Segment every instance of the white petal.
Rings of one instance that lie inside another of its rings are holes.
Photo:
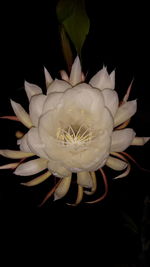
[[[14,111],[14,112],[18,118],[22,123],[23,124],[28,128],[31,128],[33,125],[31,120],[28,114],[21,105],[11,100],[10,99],[12,107]]]
[[[19,139],[17,143],[18,144],[20,145],[20,149],[21,151],[31,153],[32,152],[29,147],[28,145],[27,138],[27,134],[26,134],[22,137],[24,138]]]
[[[105,89],[101,91],[103,92],[102,93],[104,97],[105,106],[109,109],[112,114],[113,118],[114,116],[115,115],[118,108],[119,101],[118,96],[116,92],[116,91],[109,89]]]
[[[24,83],[26,93],[29,100],[30,102],[31,97],[34,95],[42,94],[42,91],[40,87],[34,84],[30,83],[26,81],[25,80],[25,85]]]
[[[90,188],[94,187],[93,186],[92,178],[89,172],[78,172],[77,175],[77,184],[78,184],[83,187]]]
[[[43,182],[51,176],[51,174],[48,170],[47,172],[35,178],[30,181],[24,183],[20,183],[23,185],[28,186],[34,186],[39,184]]]
[[[79,57],[77,55],[76,59],[75,59],[71,69],[70,78],[70,82],[72,86],[73,86],[81,82],[82,81],[82,77],[81,66]]]
[[[71,176],[63,178],[61,182],[55,191],[54,196],[54,200],[57,200],[65,196],[67,193],[69,189],[71,181]]]
[[[0,150],[0,155],[1,155],[8,158],[15,159],[20,159],[33,156],[34,155],[33,153],[29,153],[20,151],[13,150],[3,149],[5,150]]]
[[[111,79],[107,71],[106,67],[102,67],[104,68],[102,69],[94,75],[90,81],[89,80],[89,84],[90,84],[94,87],[99,89],[102,90],[106,88],[110,89],[114,89],[114,82],[111,76]]]
[[[45,96],[47,95],[39,94],[41,95],[36,95],[32,97],[30,103],[29,107],[29,111],[30,117],[34,126],[38,126],[38,121],[40,116],[41,116],[43,108],[44,103],[47,97]]]
[[[94,194],[97,188],[97,181],[95,172],[90,172],[90,173],[92,180],[92,185],[93,183],[91,190],[90,191],[86,190],[84,190],[84,192],[86,195],[90,195]]]
[[[66,80],[65,81],[69,82],[69,78],[68,75],[65,70],[61,70],[60,73],[62,80]]]
[[[46,86],[46,88],[48,88],[50,84],[51,84],[53,80],[50,74],[44,66],[44,71]]]
[[[55,92],[57,93],[52,93],[48,95],[46,101],[44,103],[43,110],[42,114],[43,112],[43,114],[50,110],[57,108],[60,102],[61,97],[62,99],[63,93],[59,93]]]
[[[18,175],[25,176],[33,175],[42,171],[47,168],[47,160],[39,158],[40,159],[37,159],[31,160],[25,163],[20,164],[15,171],[14,174]]]
[[[116,158],[109,156],[108,161],[107,159],[106,165],[111,168],[118,171],[122,170],[126,168],[128,164],[125,162]]]
[[[112,88],[110,89],[114,89],[115,87],[115,70],[114,70],[109,74],[111,75],[109,75],[112,82]]]
[[[131,145],[133,145],[142,146],[150,140],[150,137],[135,137],[132,142]]]
[[[62,166],[61,162],[57,161],[56,161],[49,159],[48,168],[50,171],[51,172],[52,172],[54,176],[61,178],[63,177],[70,176],[71,174],[71,172],[67,170],[64,166]]]
[[[123,151],[130,146],[135,136],[135,131],[134,133],[133,129],[127,128],[122,130],[117,130],[113,132],[112,137],[111,151],[114,152],[119,152]]]
[[[109,109],[105,108],[104,107],[102,115],[100,119],[99,125],[101,130],[101,133],[106,130],[110,133],[108,134],[111,134],[114,126],[113,119],[111,112],[110,113]],[[98,126],[94,128],[96,128],[99,126],[97,125]]]
[[[48,157],[44,150],[45,146],[42,142],[40,138],[38,133],[38,129],[33,127],[34,128],[31,128],[27,134],[27,139],[28,145],[32,152],[36,154],[38,156],[42,158],[48,159]]]
[[[114,123],[115,121],[115,127],[119,125],[132,117],[135,113],[137,109],[137,101],[135,100],[131,101],[126,102],[119,107],[115,116]]]
[[[50,85],[47,90],[47,94],[58,92],[60,93],[65,91],[70,88],[71,88],[71,86],[68,82],[56,79],[50,84]]]
[[[125,177],[129,174],[131,169],[131,165],[128,163],[127,169],[121,174],[113,178],[113,179],[117,179]]]

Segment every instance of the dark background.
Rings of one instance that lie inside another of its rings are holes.
[[[51,222],[49,227],[55,229],[57,223],[59,229],[64,227],[62,233],[70,231],[73,243],[79,238],[78,232],[82,238],[78,245],[78,251],[82,251],[82,247],[86,246],[87,250],[86,258],[90,257],[91,249],[96,250],[98,245],[99,252],[95,252],[95,257],[105,258],[105,263],[109,257],[113,262],[136,263],[140,265],[113,265],[117,266],[147,266],[145,260],[148,250],[143,253],[143,237],[148,239],[149,203],[149,173],[141,171],[134,164],[128,177],[115,181],[111,178],[116,174],[105,168],[108,178],[109,192],[107,198],[95,206],[84,204],[74,208],[66,205],[67,197],[63,200],[54,203],[51,199],[39,210],[38,205],[48,191],[51,183],[47,181],[35,188],[25,188],[20,185],[20,177],[13,176],[10,171],[0,171],[0,208],[8,213],[28,215],[30,213],[43,222]],[[111,6],[109,2],[102,3],[97,1],[86,1],[87,12],[90,19],[91,27],[82,51],[82,65],[88,79],[98,71],[104,64],[108,66],[108,71],[116,70],[116,89],[121,99],[125,93],[128,86],[134,77],[133,89],[130,96],[130,100],[138,98],[138,111],[132,119],[130,126],[134,128],[138,136],[150,136],[150,109],[149,98],[150,94],[149,71],[149,18],[147,12],[148,8],[144,2],[133,4],[127,2],[115,3]],[[43,66],[47,67],[53,78],[58,77],[59,70],[66,67],[60,45],[57,17],[55,13],[56,1],[52,1],[48,4],[43,2],[32,5],[26,2],[5,5],[1,12],[5,14],[2,20],[1,43],[1,63],[0,116],[13,114],[9,100],[10,98],[21,103],[26,108],[28,104],[23,88],[24,80],[37,84],[45,90]],[[15,122],[1,120],[0,148],[16,149],[15,131],[23,127]],[[149,155],[150,143],[142,147],[132,147],[127,150],[137,161],[142,167],[149,169]],[[99,189],[98,195],[103,193],[103,183],[99,177]],[[0,157],[1,165],[11,161]]]

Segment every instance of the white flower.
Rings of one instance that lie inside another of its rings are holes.
[[[87,194],[94,193],[96,189],[96,180],[94,172],[105,165],[115,170],[122,170],[127,169],[123,174],[117,177],[123,177],[129,172],[128,163],[124,156],[118,153],[123,151],[131,145],[142,145],[149,140],[149,138],[135,137],[135,132],[130,128],[124,129],[131,117],[135,114],[137,107],[136,100],[132,101],[127,101],[129,96],[130,86],[120,106],[118,96],[114,89],[115,85],[115,70],[109,75],[105,66],[90,80],[88,84],[84,82],[84,76],[82,72],[79,58],[77,57],[74,62],[69,79],[66,71],[61,71],[62,80],[53,80],[47,70],[44,68],[47,90],[47,95],[43,94],[41,88],[33,84],[25,82],[25,88],[29,101],[29,114],[25,111],[21,105],[11,100],[12,107],[17,117],[29,130],[23,137],[17,141],[21,151],[0,150],[0,154],[7,157],[20,159],[30,157],[34,155],[38,156],[39,158],[31,160],[25,163],[16,163],[16,167],[15,174],[25,176],[36,174],[44,170],[48,169],[44,174],[25,184],[29,186],[35,185],[45,180],[52,174],[60,178],[62,178],[52,192],[56,199],[62,198],[68,191],[70,186],[72,173],[77,173],[77,181],[79,189],[76,204],[80,202],[83,196],[83,188],[88,188],[92,191],[84,191]],[[11,165],[6,165],[7,168],[11,168]]]

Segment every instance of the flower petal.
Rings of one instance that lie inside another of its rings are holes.
[[[40,87],[34,84],[30,83],[26,81],[25,80],[25,85],[24,83],[26,93],[29,100],[30,102],[31,97],[35,95],[42,94],[42,91]]]
[[[137,101],[135,100],[131,101],[126,102],[119,107],[117,112],[115,116],[114,123],[115,123],[115,127],[119,125],[132,117],[135,113],[137,109]]]
[[[115,70],[113,70],[110,74],[110,76],[109,74],[112,84],[112,88],[110,89],[114,89],[115,87]]]
[[[3,149],[5,150],[0,150],[0,155],[1,155],[8,158],[15,159],[20,159],[33,156],[34,155],[33,153],[29,153],[20,151],[13,150]]]
[[[144,144],[150,140],[150,137],[135,137],[132,142],[131,145],[143,146]]]
[[[33,175],[42,171],[47,168],[47,160],[39,158],[40,159],[37,159],[31,160],[25,163],[20,164],[15,171],[14,174],[18,175],[25,176]]]
[[[30,181],[24,183],[20,183],[23,185],[28,186],[31,187],[29,186],[34,186],[39,184],[43,182],[51,176],[51,174],[48,170],[47,172],[39,176],[34,179],[33,179]]]
[[[53,81],[53,80],[50,74],[44,66],[44,72],[45,78],[46,88],[48,88]]]
[[[94,194],[97,188],[97,181],[95,172],[90,172],[92,180],[92,185],[93,183],[91,190],[91,191],[84,190],[84,192],[86,195],[90,195]]]
[[[43,111],[42,114],[44,114],[48,111],[54,109],[56,109],[58,106],[60,102],[61,97],[62,99],[63,93],[59,93],[55,92],[57,93],[52,93],[48,95],[43,107]]]
[[[32,97],[30,102],[29,109],[30,119],[31,117],[32,123],[35,125],[33,126],[38,126],[38,122],[39,118],[42,113],[44,103],[47,97],[45,96],[47,95],[39,94],[41,95],[36,95]]]
[[[114,89],[114,80],[113,75],[115,74],[111,74],[111,78],[109,75],[107,71],[106,67],[103,67],[100,71],[95,74],[89,82],[89,84],[90,84],[94,87],[99,89],[102,90],[106,88],[110,89]]]
[[[17,163],[12,163],[0,166],[0,169],[15,169],[19,164],[19,162],[15,162]]]
[[[122,170],[126,168],[128,164],[125,162],[116,158],[109,156],[108,160],[106,161],[106,165],[111,168],[118,171]]]
[[[71,88],[71,86],[68,82],[56,79],[50,84],[50,85],[47,90],[47,95],[51,93],[56,93],[56,92],[60,93],[65,91],[70,88]]]
[[[125,177],[130,173],[131,167],[130,163],[128,163],[127,169],[121,174],[113,178],[114,179],[122,178]]]
[[[28,114],[20,104],[15,102],[16,101],[11,100],[11,104],[14,111],[14,112],[18,118],[22,123],[23,124],[28,128],[31,128],[33,125],[31,120]]]
[[[77,175],[77,184],[83,187],[90,188],[94,187],[93,186],[93,184],[91,176],[89,172],[78,172]]]
[[[28,145],[32,152],[33,152],[38,156],[42,158],[48,159],[48,157],[44,150],[45,146],[42,142],[40,138],[38,133],[38,129],[33,127],[33,128],[30,129],[27,134],[27,139]]]
[[[62,166],[61,162],[52,160],[50,159],[48,164],[48,168],[50,171],[51,172],[52,172],[54,176],[61,178],[63,177],[70,176],[71,174],[71,172],[67,170],[64,166]]]
[[[111,152],[119,152],[123,151],[130,146],[135,136],[135,131],[134,133],[133,129],[128,128],[121,130],[117,130],[113,132],[112,137]]]
[[[115,115],[118,108],[119,101],[118,96],[115,90],[108,89],[104,89],[103,91],[102,89],[102,93],[104,97],[105,106],[109,109],[113,117],[115,116],[113,115]]]
[[[54,196],[54,201],[59,199],[65,196],[67,193],[69,189],[71,182],[71,176],[67,177],[66,177],[62,179],[59,185],[55,191]]]
[[[31,153],[32,152],[30,148],[29,147],[27,140],[27,134],[25,134],[22,138],[17,141],[17,144],[20,145],[20,149],[21,151]]]
[[[69,82],[69,78],[68,75],[65,70],[61,70],[60,73],[62,80],[66,80],[65,81]]]
[[[82,81],[82,77],[81,66],[79,57],[77,55],[76,59],[75,59],[71,69],[70,78],[70,82],[72,86],[74,86]]]

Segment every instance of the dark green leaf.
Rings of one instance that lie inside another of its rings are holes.
[[[57,7],[57,12],[58,20],[63,24],[64,28],[75,47],[79,55],[81,54],[81,50],[87,35],[89,31],[90,23],[90,22],[85,9],[85,5],[84,0],[76,0],[72,1],[66,0],[60,0]]]

